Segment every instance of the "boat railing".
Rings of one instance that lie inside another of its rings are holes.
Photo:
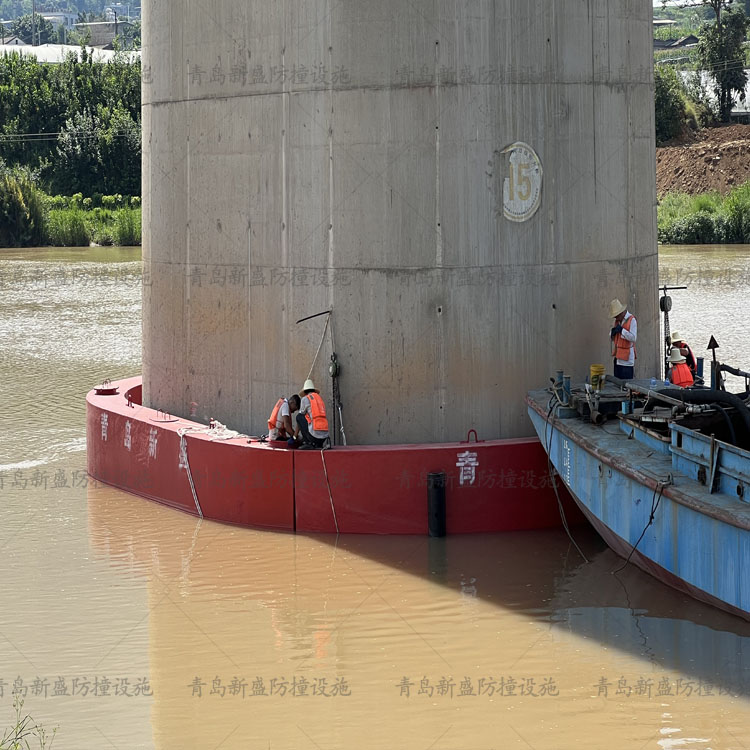
[[[706,486],[709,494],[718,493],[738,498],[743,501],[750,503],[750,475],[746,472],[750,464],[750,452],[717,439],[712,435],[706,435],[674,421],[670,424],[672,463],[673,469]]]

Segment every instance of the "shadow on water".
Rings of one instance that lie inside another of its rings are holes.
[[[319,537],[331,545],[425,578],[492,603],[550,623],[550,627],[594,640],[603,646],[620,650],[646,660],[658,670],[676,670],[739,695],[750,696],[750,623],[695,600],[658,581],[635,566],[625,564],[588,525],[573,529],[574,537],[589,561],[585,563],[562,530],[425,539],[422,555],[406,554],[409,542],[395,538],[383,544],[377,538],[361,536]]]
[[[457,536],[435,539],[420,537],[351,535],[298,535],[248,530],[203,521],[106,487],[88,487],[89,535],[93,549],[108,555],[111,564],[147,578],[183,580],[185,590],[212,591],[215,597],[257,601],[276,609],[277,621],[295,639],[320,610],[352,606],[336,582],[353,572],[347,556],[372,561],[392,573],[376,577],[387,588],[389,576],[404,573],[548,624],[552,631],[565,631],[642,659],[658,670],[677,670],[693,678],[742,696],[750,695],[750,623],[696,601],[664,585],[631,565],[613,574],[623,563],[588,526],[576,527],[574,535],[590,562],[584,562],[562,530]],[[221,572],[243,565],[241,577],[228,577]],[[424,597],[429,600],[431,587],[425,586]]]

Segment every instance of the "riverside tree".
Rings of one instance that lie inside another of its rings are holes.
[[[42,196],[35,184],[33,175],[26,169],[18,168],[10,169],[0,159],[0,247],[9,247],[32,246],[41,244],[44,236],[44,210]]]
[[[722,122],[729,122],[731,111],[737,98],[744,102],[747,77],[745,70],[745,54],[743,46],[747,33],[749,22],[742,8],[731,8],[732,0],[709,0],[716,14],[716,21],[701,34],[698,46],[698,56],[700,67],[708,72],[714,81],[714,92],[717,98],[718,119]]]
[[[46,44],[56,40],[56,35],[52,23],[37,13],[32,18],[32,14],[21,16],[15,20],[11,27],[12,33],[16,35],[25,42],[29,44]]]
[[[678,75],[674,68],[670,66],[656,66],[654,70],[654,81],[655,85],[654,96],[655,110],[656,144],[660,145],[682,134],[686,126],[686,113],[685,96],[682,84]]]
[[[717,115],[720,122],[728,122],[736,97],[744,102],[747,77],[745,70],[745,55],[743,47],[748,29],[748,17],[745,12],[750,9],[750,0],[700,0],[700,5],[707,11],[713,14],[714,22],[705,26],[699,38],[698,51],[699,66],[709,74],[715,83],[713,87],[717,102]],[[695,1],[684,2],[680,7],[695,7]],[[662,10],[666,9],[668,0],[662,0]]]
[[[108,63],[94,62],[91,54],[82,48],[78,54],[72,53],[59,65],[40,64],[35,58],[14,53],[0,57],[0,157],[9,167],[22,166],[34,170],[45,190],[67,194],[82,193],[88,197],[101,192],[140,195],[140,61],[131,62],[121,53]]]

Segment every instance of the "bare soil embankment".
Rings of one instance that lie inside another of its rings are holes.
[[[659,196],[669,192],[681,192],[693,195],[715,190],[725,195],[733,188],[750,180],[750,125],[732,125],[707,129],[697,132],[689,141],[656,148],[656,159],[657,192]]]

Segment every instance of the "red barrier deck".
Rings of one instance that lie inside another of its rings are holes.
[[[338,446],[326,451],[301,451],[241,438],[216,441],[210,431],[185,434],[183,451],[179,431],[190,428],[206,430],[204,425],[166,415],[141,405],[141,377],[111,383],[116,395],[87,394],[88,473],[97,480],[187,512],[213,520],[241,525],[290,531],[395,534],[427,534],[427,473],[441,471],[446,472],[447,533],[492,532],[555,527],[561,524],[557,500],[549,477],[546,453],[536,438],[438,444],[372,446]],[[581,521],[581,515],[563,488],[560,492],[569,523]],[[188,468],[196,492],[191,488]]]

